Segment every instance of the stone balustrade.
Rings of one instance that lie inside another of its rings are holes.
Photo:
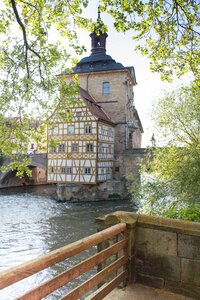
[[[200,223],[188,222],[172,219],[137,214],[129,212],[121,212],[119,211],[96,219],[100,228],[110,226],[122,222],[127,223],[127,232],[129,239],[129,247],[128,251],[130,263],[129,268],[130,269],[129,282],[133,281],[138,282],[158,288],[168,290],[188,296],[194,299],[200,299]]]

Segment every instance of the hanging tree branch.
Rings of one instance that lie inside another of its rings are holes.
[[[14,14],[15,14],[16,19],[22,30],[23,34],[24,43],[25,47],[25,52],[26,66],[28,77],[28,78],[30,77],[30,73],[28,61],[28,51],[32,51],[30,52],[34,53],[40,60],[41,56],[35,50],[30,47],[28,42],[27,37],[26,30],[24,24],[22,22],[18,12],[15,0],[11,0],[11,2]]]

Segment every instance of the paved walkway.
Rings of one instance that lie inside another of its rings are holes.
[[[133,284],[124,288],[118,288],[114,289],[111,293],[104,298],[104,300],[190,300],[194,298],[192,298],[186,297],[181,295],[172,293],[168,291],[166,291],[159,289],[154,288],[139,284]]]

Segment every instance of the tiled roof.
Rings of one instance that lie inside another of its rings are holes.
[[[115,70],[120,70],[125,69],[123,65],[122,64],[117,62],[110,56],[105,54],[99,53],[97,54],[82,58],[73,69],[74,73],[94,72],[102,71]]]
[[[99,120],[102,120],[110,123],[114,125],[114,124],[111,119],[105,112],[101,106],[95,102],[95,101],[92,97],[87,91],[80,87],[79,87],[81,99],[82,98],[84,99],[85,103],[92,114],[96,116]]]

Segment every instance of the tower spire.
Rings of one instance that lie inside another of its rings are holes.
[[[100,4],[98,7],[98,16],[97,20],[101,19],[100,12],[101,14],[100,9]]]
[[[100,13],[100,4],[98,7],[98,16],[97,20],[96,25],[93,32],[90,34],[91,40],[91,44],[92,48],[91,49],[92,55],[95,54],[105,54],[106,52],[106,43],[107,33],[100,29],[104,26],[104,25],[101,19]]]

